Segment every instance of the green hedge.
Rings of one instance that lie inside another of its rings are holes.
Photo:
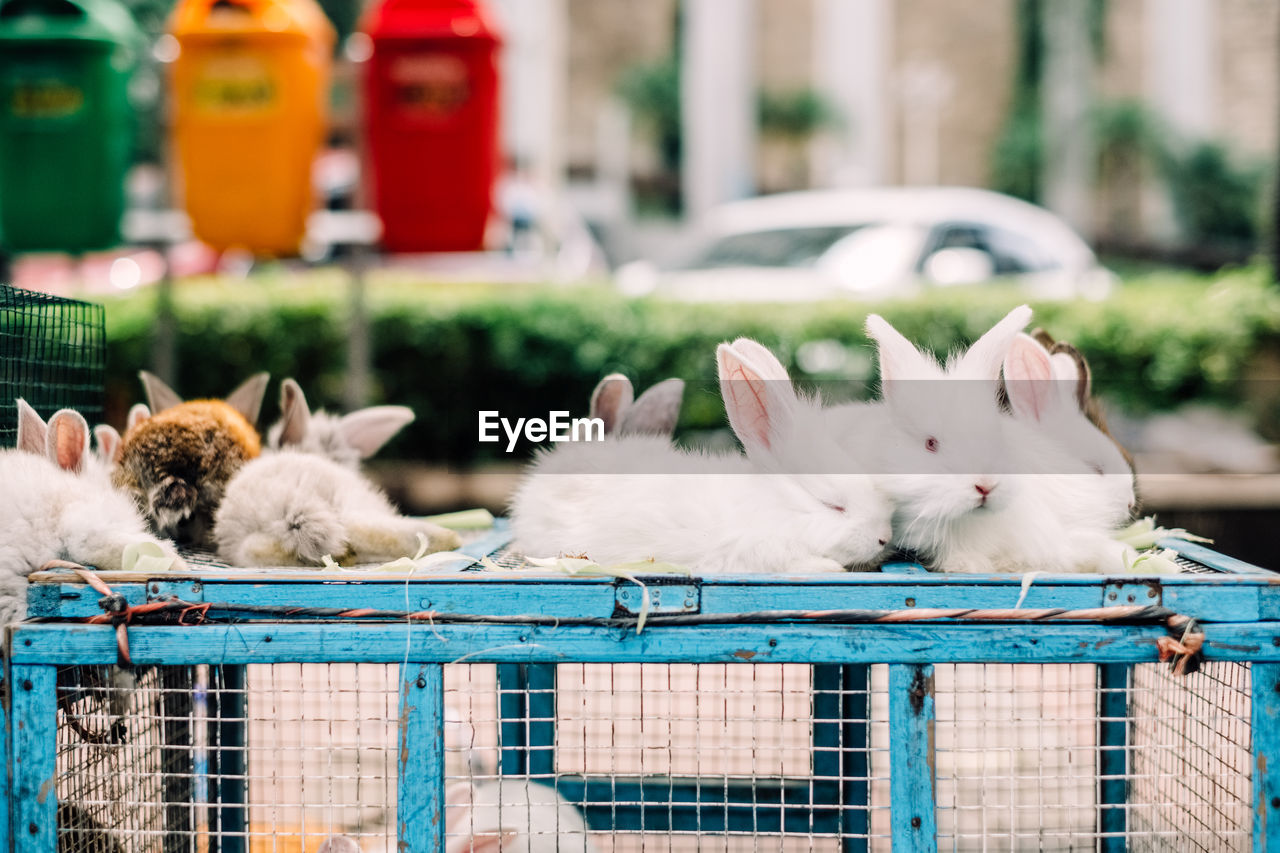
[[[867,311],[876,309],[912,339],[941,352],[984,331],[1020,299],[1017,293],[1000,287],[939,291],[922,300],[865,305],[846,301],[789,305],[691,305],[624,299],[605,289],[415,284],[377,273],[368,285],[376,401],[412,406],[419,418],[386,454],[464,464],[503,454],[476,441],[476,412],[483,408],[526,417],[561,408],[580,414],[594,382],[610,371],[621,370],[644,386],[672,374],[690,380],[681,429],[709,428],[723,419],[714,387],[713,349],[717,342],[742,335],[756,337],[789,360],[794,375],[807,380],[868,379],[873,365],[862,327]],[[1280,291],[1268,284],[1261,270],[1241,270],[1212,278],[1163,274],[1128,281],[1106,302],[1037,303],[1036,322],[1085,350],[1108,397],[1129,409],[1165,409],[1192,398],[1234,405],[1255,397],[1242,380],[1262,351],[1276,352],[1280,336]],[[335,407],[342,391],[345,351],[346,290],[337,273],[317,273],[298,278],[276,272],[241,281],[210,280],[181,283],[177,288],[179,392],[189,395],[224,393],[246,375],[261,369],[298,379],[314,405]],[[140,394],[135,371],[148,365],[156,296],[147,292],[107,302],[108,412],[117,421]],[[805,342],[823,341],[820,359],[801,358],[814,372],[799,370],[797,356]],[[276,401],[269,398],[263,420],[276,417]]]

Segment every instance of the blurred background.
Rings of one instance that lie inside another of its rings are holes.
[[[710,353],[718,340],[750,334],[776,349],[800,380],[838,396],[858,393],[873,369],[861,322],[875,309],[914,339],[942,351],[981,332],[1018,301],[1031,300],[1040,325],[1086,352],[1118,438],[1135,452],[1146,510],[1210,536],[1228,553],[1274,566],[1269,530],[1280,518],[1280,290],[1275,286],[1276,165],[1280,160],[1280,4],[1256,0],[646,0],[0,0],[0,281],[107,304],[109,420],[119,426],[140,391],[135,372],[150,368],[187,396],[223,394],[256,369],[299,379],[313,405],[343,410],[385,401],[413,406],[419,417],[376,463],[379,477],[410,512],[504,503],[528,446],[511,455],[475,439],[479,408],[529,418],[557,408],[581,414],[595,381],[618,369],[643,386],[673,374],[690,380],[680,434],[691,439],[721,424]]]

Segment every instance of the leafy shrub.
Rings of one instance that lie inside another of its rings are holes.
[[[504,455],[495,444],[477,444],[477,411],[494,408],[507,416],[544,416],[551,409],[583,414],[591,388],[606,372],[623,371],[641,388],[673,374],[689,381],[682,418],[682,430],[718,427],[723,421],[714,375],[714,345],[745,334],[773,347],[802,381],[867,380],[872,363],[862,325],[869,310],[877,310],[909,337],[938,352],[972,340],[1020,300],[1018,293],[998,286],[939,290],[917,301],[866,305],[847,301],[785,305],[692,305],[625,299],[607,290],[425,285],[374,278],[369,297],[375,401],[410,405],[419,416],[386,455],[465,464]],[[1036,323],[1077,344],[1091,360],[1100,390],[1128,409],[1164,409],[1192,399],[1238,405],[1245,397],[1241,379],[1255,354],[1280,342],[1280,291],[1268,285],[1261,270],[1242,270],[1213,279],[1168,273],[1128,282],[1110,301],[1036,304]],[[316,406],[338,407],[344,378],[346,297],[338,278],[321,274],[299,284],[267,277],[236,284],[213,282],[182,285],[177,295],[179,392],[191,396],[224,393],[254,370],[269,370],[276,380],[293,375]],[[155,297],[146,293],[107,302],[108,409],[117,423],[140,394],[135,372],[147,366]],[[804,355],[817,342],[846,357],[816,368]],[[264,423],[277,416],[274,383],[264,411]]]

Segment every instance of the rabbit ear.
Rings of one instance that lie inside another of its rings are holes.
[[[1031,337],[1035,339],[1035,341],[1048,350],[1052,351],[1055,345],[1055,340],[1046,330],[1040,327],[1036,327],[1030,333]]]
[[[1082,411],[1087,407],[1092,394],[1090,368],[1082,353],[1069,343],[1059,342],[1052,348],[1052,356],[1057,377],[1061,379],[1074,380],[1076,400]]]
[[[732,345],[735,350],[750,360],[756,366],[767,374],[765,378],[772,380],[790,381],[789,375],[779,359],[766,347],[753,339],[742,337],[735,340]]]
[[[1032,311],[1028,305],[1021,305],[1014,309],[978,339],[958,361],[950,374],[958,378],[969,379],[998,380],[1003,363],[1014,339],[1031,320]]]
[[[105,461],[111,463],[118,462],[121,444],[121,436],[116,429],[106,424],[99,424],[94,427],[93,432],[96,439],[99,455]]]
[[[589,407],[589,416],[603,421],[605,435],[611,435],[615,433],[634,398],[634,391],[630,380],[622,374],[615,373],[605,377],[597,384],[591,396]]]
[[[182,403],[183,399],[158,377],[147,371],[143,370],[138,373],[142,382],[150,411],[157,413]]]
[[[1015,415],[1023,419],[1042,422],[1054,408],[1056,397],[1053,367],[1049,353],[1030,335],[1018,334],[1014,339],[1004,360],[1003,369],[1006,387],[1010,403]]]
[[[87,422],[79,413],[69,409],[61,409],[49,419],[46,452],[49,458],[62,469],[75,473],[82,472],[90,446],[90,432]]]
[[[126,433],[139,424],[147,420],[151,417],[151,412],[146,404],[138,403],[131,407],[128,413],[126,423]]]
[[[777,441],[794,418],[796,397],[789,381],[785,382],[775,379],[766,379],[773,367],[761,368],[730,345],[722,343],[717,349],[718,372],[722,396],[731,427],[750,457],[773,450]]]
[[[33,408],[23,398],[17,398],[16,403],[18,409],[17,448],[24,451],[38,455],[44,455],[46,447],[47,426],[43,420]]]
[[[620,435],[652,435],[670,437],[674,432],[680,413],[684,384],[682,379],[670,378],[647,389],[625,413],[618,430]]]
[[[256,425],[269,379],[269,375],[266,371],[254,375],[244,382],[228,395],[225,402],[245,417],[251,425]]]
[[[876,342],[878,357],[880,378],[883,383],[890,383],[899,380],[940,379],[943,375],[934,359],[920,351],[880,315],[872,314],[866,318],[865,329],[868,336]]]
[[[305,439],[310,423],[310,411],[303,392],[297,382],[291,378],[286,378],[281,384],[281,401],[282,423],[279,441],[280,446],[297,445]]]
[[[342,417],[340,423],[340,432],[349,445],[357,451],[362,458],[369,458],[416,417],[410,408],[399,406],[378,406],[358,410]]]

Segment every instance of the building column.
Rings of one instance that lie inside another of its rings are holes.
[[[750,196],[754,192],[755,154],[757,132],[755,54],[755,0],[683,0],[683,28],[681,92],[682,126],[682,185],[686,217],[696,219],[721,202]]]
[[[563,134],[568,71],[567,36],[568,23],[566,0],[492,0],[502,29],[500,114],[502,151],[522,163],[525,177],[548,199],[561,199],[566,173]],[[543,223],[555,230],[554,220]]]
[[[834,106],[843,126],[815,142],[813,177],[816,186],[872,186],[886,183],[890,172],[890,151],[891,117],[889,73],[893,40],[893,0],[815,0],[813,21],[814,69],[815,88]]]
[[[1174,133],[1174,144],[1217,136],[1217,113],[1214,102],[1218,81],[1215,73],[1217,36],[1214,0],[1146,0],[1143,11],[1146,34],[1145,90],[1150,108]],[[1156,180],[1144,193],[1144,218],[1148,232],[1160,239],[1176,239],[1178,230],[1171,199],[1162,183]]]
[[[1093,189],[1096,168],[1096,147],[1093,123],[1095,56],[1089,24],[1092,4],[1089,0],[1054,0],[1043,5],[1044,63],[1042,85],[1044,160],[1042,175],[1045,206],[1060,216],[1087,240],[1094,236]]]

